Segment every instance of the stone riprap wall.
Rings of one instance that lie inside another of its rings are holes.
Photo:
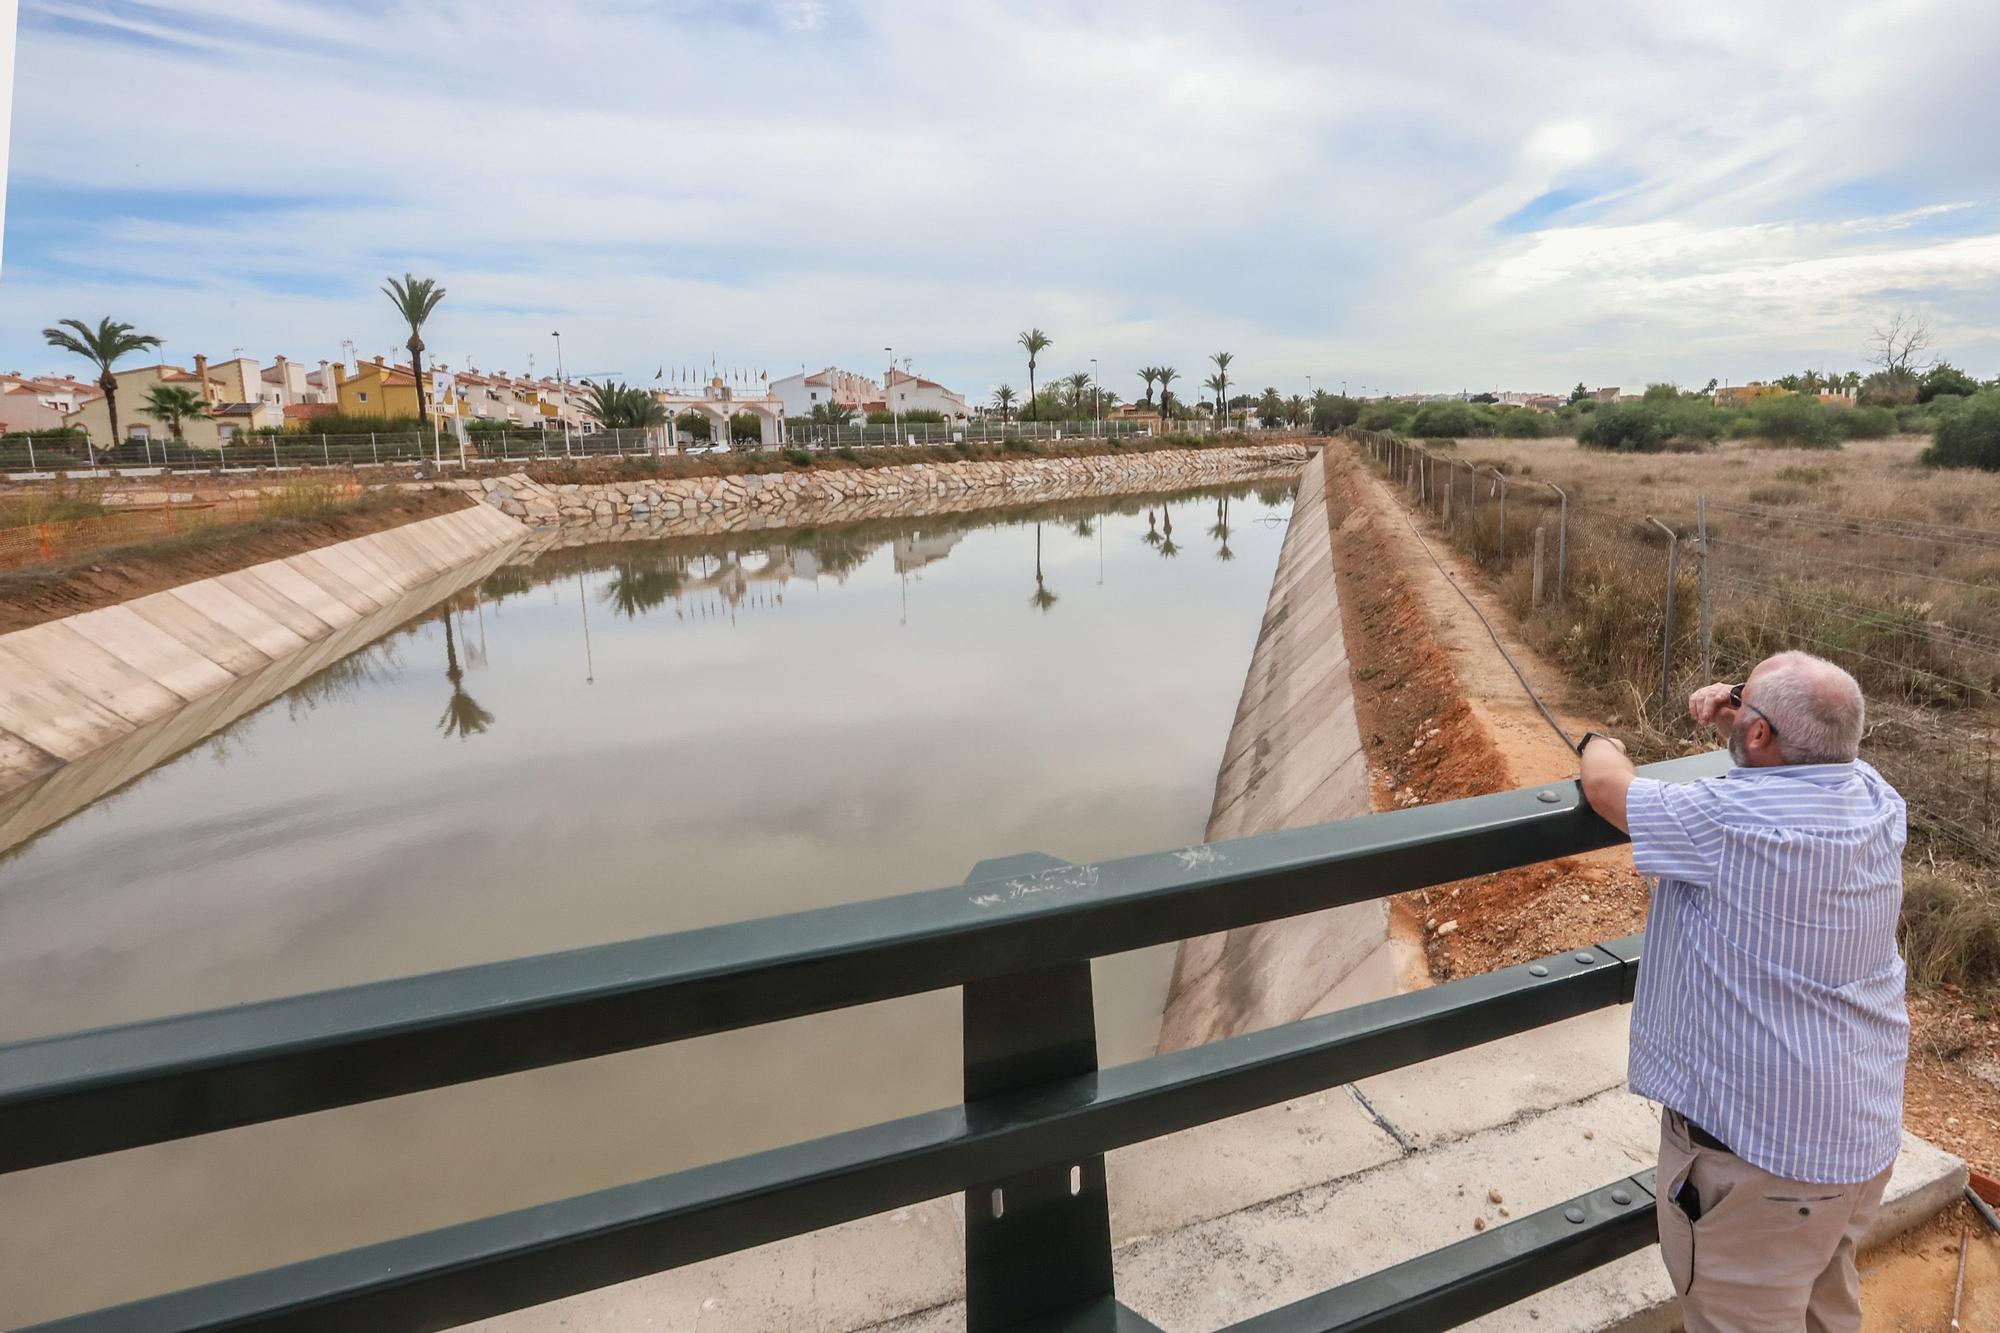
[[[1299,466],[1318,451],[1295,442],[1227,448],[1159,450],[1143,454],[931,462],[841,471],[821,469],[724,477],[663,479],[545,486],[519,474],[449,484],[478,493],[500,511],[535,526],[580,525],[633,530],[631,535],[697,535],[854,518],[971,509],[1016,501],[1167,489],[1227,481]]]
[[[1364,815],[1372,809],[1367,764],[1358,728],[1334,570],[1324,461],[1304,469],[1237,713],[1221,762],[1206,840],[1211,843]],[[1389,942],[1387,902],[1379,899],[1188,940],[1180,948],[1162,1024],[1161,1050],[1176,1050],[1292,1021],[1395,993],[1398,980]]]
[[[519,523],[487,507],[445,514],[0,636],[0,823],[20,813],[13,796],[43,778],[43,788],[60,787],[61,770],[213,698],[277,684],[267,699],[335,658],[310,651],[364,620],[378,636],[491,568],[528,535]],[[163,745],[132,754],[133,776],[207,732],[176,729]],[[61,791],[51,791],[49,808],[76,808]],[[340,635],[341,653],[365,643]],[[77,789],[109,790],[93,777]]]

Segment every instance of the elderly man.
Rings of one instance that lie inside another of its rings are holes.
[[[1856,1247],[1876,1211],[1899,1146],[1908,1033],[1904,969],[1896,944],[1907,815],[1903,798],[1856,753],[1865,722],[1862,692],[1847,671],[1811,655],[1787,651],[1761,662],[1742,685],[1710,684],[1689,697],[1690,714],[1724,738],[1736,766],[1725,777],[1675,785],[1639,778],[1619,742],[1591,734],[1579,746],[1584,793],[1595,811],[1631,835],[1635,868],[1656,880],[1630,1034],[1630,1087],[1663,1106],[1657,1193],[1662,1253],[1691,1333],[1860,1329]]]

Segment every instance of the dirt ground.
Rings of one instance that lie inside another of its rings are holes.
[[[1357,704],[1378,809],[1392,809],[1575,776],[1575,756],[1540,715],[1457,588],[1469,594],[1499,629],[1501,641],[1571,735],[1616,716],[1615,707],[1567,684],[1561,672],[1511,634],[1497,595],[1441,542],[1432,540],[1435,564],[1390,493],[1351,455],[1335,447],[1328,455],[1329,492],[1336,507],[1335,561]],[[1422,938],[1432,980],[1475,974],[1643,928],[1650,892],[1621,848],[1399,896],[1392,906],[1401,931]],[[1990,1173],[2000,1166],[2000,1025],[1993,1021],[1993,999],[1943,988],[1910,994],[1913,1041],[1907,1078],[1906,1123],[1912,1131]],[[1963,1207],[1866,1257],[1869,1333],[1947,1328],[1961,1220],[1972,1213]],[[1963,1328],[2000,1331],[2000,1238],[1973,1236]]]
[[[460,492],[377,492],[355,507],[318,519],[265,519],[251,524],[198,530],[180,538],[138,546],[105,549],[56,564],[0,574],[0,633],[4,633],[372,533],[424,518],[465,508],[472,501]]]

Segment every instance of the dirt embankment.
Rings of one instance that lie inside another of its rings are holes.
[[[195,530],[179,537],[135,546],[104,549],[58,563],[0,574],[0,633],[5,633],[337,543],[467,507],[473,501],[461,492],[408,492],[392,490],[374,493],[355,506],[316,519],[261,519],[251,523]]]
[[[1435,564],[1400,506],[1352,454],[1337,446],[1329,450],[1329,479],[1336,511],[1335,561],[1360,723],[1378,809],[1433,802],[1574,776],[1575,757],[1538,712],[1458,590],[1471,596],[1500,630],[1502,642],[1568,730],[1574,735],[1615,715],[1614,704],[1593,699],[1511,633],[1499,600],[1441,542],[1431,541]],[[1650,893],[1622,847],[1401,896],[1395,906],[1404,935],[1420,935],[1435,979],[1475,974],[1643,928]],[[1942,988],[1911,993],[1912,1055],[1908,1070],[1905,1121],[1911,1131],[1991,1172],[2000,1167],[2000,1028],[1992,999]]]
[[[1331,449],[1329,476],[1336,508],[1335,563],[1363,740],[1369,756],[1375,803],[1382,810],[1443,801],[1575,776],[1575,755],[1534,708],[1520,682],[1452,584],[1482,599],[1448,551],[1438,549],[1441,570],[1388,494],[1345,450]],[[1434,979],[1477,973],[1641,929],[1647,892],[1620,850],[1578,857],[1402,895],[1394,905],[1406,934],[1421,934]],[[1594,702],[1569,690],[1559,672],[1506,633],[1497,605],[1486,607],[1510,653],[1573,735],[1593,725]]]

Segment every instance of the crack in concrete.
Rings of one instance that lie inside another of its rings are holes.
[[[1373,1105],[1355,1084],[1346,1084],[1346,1090],[1367,1116],[1395,1141],[1404,1157],[1408,1157],[1419,1151],[1417,1145],[1407,1137]]]

